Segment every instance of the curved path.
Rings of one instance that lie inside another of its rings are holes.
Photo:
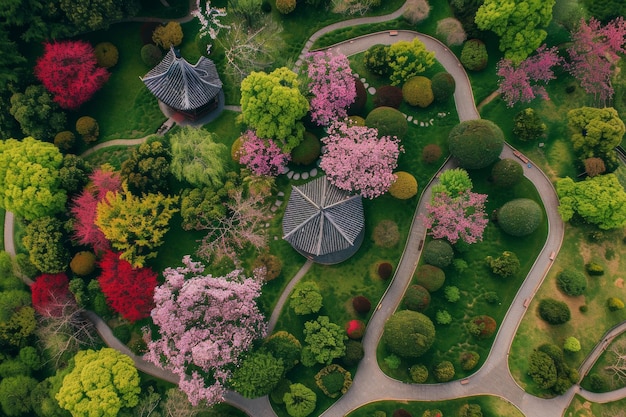
[[[469,378],[469,383],[462,385],[458,381],[432,385],[405,384],[390,378],[381,372],[376,361],[376,348],[380,339],[385,321],[395,311],[412,276],[420,256],[419,241],[425,237],[426,231],[417,214],[424,211],[425,204],[430,198],[430,185],[425,189],[418,204],[405,249],[393,279],[371,319],[363,342],[365,355],[359,366],[352,388],[344,396],[325,412],[323,416],[343,416],[362,405],[379,400],[442,400],[481,394],[500,396],[515,405],[527,416],[560,416],[580,387],[575,386],[565,394],[552,399],[540,399],[524,392],[512,378],[508,369],[508,351],[519,324],[525,312],[524,301],[533,297],[551,264],[549,257],[551,252],[559,250],[563,237],[563,223],[555,210],[558,203],[552,184],[538,168],[524,167],[524,174],[536,185],[548,214],[549,234],[546,243],[509,309],[501,325],[488,358],[480,370]],[[399,31],[395,37],[386,32],[363,36],[331,47],[349,56],[363,51],[373,44],[382,43],[390,44],[399,40],[411,40],[417,36],[425,43],[427,48],[435,52],[437,59],[456,80],[455,101],[460,121],[476,119],[480,117],[476,109],[470,82],[458,59],[445,46],[432,37],[409,31]],[[252,400],[246,399],[235,393],[229,392],[225,400],[255,417],[275,416],[267,397]],[[151,369],[124,346],[118,346],[106,324],[100,319],[88,313],[105,340],[116,348],[131,354],[141,370],[175,383],[176,377],[155,367]],[[402,14],[403,8],[389,15],[343,21],[319,30],[307,42],[301,56],[309,51],[314,41],[324,34],[340,28],[360,24],[381,22],[398,17]],[[605,394],[581,393],[591,401],[607,402],[622,398],[626,395],[626,388]],[[5,219],[5,249],[10,253],[15,253],[12,232],[12,214],[7,212]],[[581,367],[588,369],[608,343],[602,341]],[[105,146],[130,145],[143,142],[141,139],[106,142]],[[292,281],[296,281],[311,267],[307,262]],[[513,149],[507,145],[502,152],[502,157],[513,157]],[[275,323],[282,304],[278,302],[272,317]],[[447,169],[453,166],[449,160],[441,169]],[[611,331],[620,332],[625,329],[621,327]],[[288,296],[287,288],[281,298]]]

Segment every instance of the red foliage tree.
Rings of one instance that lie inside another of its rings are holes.
[[[90,178],[91,182],[91,186],[87,188],[72,201],[71,212],[75,219],[74,226],[74,236],[79,243],[85,245],[91,245],[96,253],[110,249],[110,244],[101,230],[95,225],[95,221],[97,214],[97,205],[106,195],[108,191],[117,191],[121,189],[121,178],[118,173],[98,169],[91,174]]]
[[[54,99],[63,109],[76,109],[91,98],[95,92],[99,90],[108,79],[110,73],[104,68],[98,67],[93,47],[89,43],[81,41],[63,41],[63,42],[44,43],[44,53],[38,60],[34,70],[35,75],[42,83],[46,89],[54,95]]]
[[[60,317],[63,313],[63,307],[67,302],[73,300],[69,290],[69,283],[68,278],[65,273],[57,273],[55,274],[44,274],[39,276],[31,286],[32,304],[36,312],[45,317]]]
[[[109,306],[128,320],[133,321],[148,317],[154,305],[153,297],[155,288],[157,284],[157,274],[149,268],[140,268],[134,269],[130,263],[119,258],[120,254],[108,251],[103,256],[99,264],[103,272],[98,279],[100,286]]]

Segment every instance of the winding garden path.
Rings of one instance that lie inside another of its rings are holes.
[[[443,400],[475,395],[494,395],[502,397],[516,406],[527,416],[561,416],[576,392],[594,402],[609,402],[626,397],[626,388],[603,394],[596,394],[583,391],[576,385],[563,395],[550,399],[540,399],[524,392],[513,379],[508,369],[508,351],[525,311],[525,301],[532,298],[551,266],[550,252],[558,252],[563,238],[564,226],[556,210],[558,201],[552,184],[542,171],[530,165],[524,168],[524,174],[537,188],[547,212],[549,231],[547,241],[503,320],[490,353],[483,366],[462,385],[459,381],[430,385],[406,384],[390,378],[381,372],[376,360],[376,348],[382,335],[384,323],[397,307],[417,265],[421,252],[419,243],[427,233],[418,215],[425,210],[425,204],[430,198],[430,183],[424,190],[417,207],[404,252],[393,279],[371,318],[363,341],[365,355],[359,366],[351,389],[322,415],[329,417],[343,416],[362,405],[379,400]],[[395,37],[386,32],[359,37],[331,47],[347,55],[358,53],[377,43],[390,44],[399,40],[410,40],[417,36],[436,54],[436,58],[456,80],[455,102],[460,121],[480,118],[475,104],[470,82],[458,59],[447,47],[432,37],[409,31],[398,31]],[[106,343],[130,355],[142,371],[175,383],[175,376],[144,361],[131,352],[114,338],[111,331],[99,317],[88,313]],[[230,391],[226,396],[226,401],[255,417],[275,417],[267,397],[250,400]],[[307,42],[301,56],[308,52],[315,41],[324,34],[340,28],[361,24],[382,22],[400,17],[405,6],[389,15],[357,19],[337,23],[317,31]],[[588,357],[581,369],[581,376],[588,370],[608,344],[605,341],[626,330],[626,323],[611,330]],[[4,239],[6,251],[15,255],[13,236],[13,214],[7,211],[5,218]],[[270,320],[270,326],[274,325],[290,291],[288,285],[278,302]],[[131,146],[142,142],[145,138],[129,140],[111,141],[98,145],[98,148],[119,145]],[[289,285],[295,285],[311,265],[307,261]],[[501,157],[515,158],[512,147],[506,144]],[[454,165],[449,159],[441,169],[448,169]]]

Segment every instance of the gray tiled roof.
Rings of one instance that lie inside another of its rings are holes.
[[[172,47],[160,63],[145,75],[142,80],[150,91],[161,101],[170,107],[179,110],[192,110],[200,108],[215,98],[222,89],[222,84],[213,61],[203,56],[193,66],[183,58],[178,56]]]
[[[324,176],[297,187],[293,187],[283,219],[283,231],[284,237],[296,250],[315,256],[321,256],[353,247],[364,227],[364,217],[362,201],[360,195],[351,196],[347,191],[341,190],[330,183]]]

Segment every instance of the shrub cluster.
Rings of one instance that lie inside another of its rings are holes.
[[[360,320],[351,320],[346,323],[345,330],[346,328],[346,333],[350,339],[357,340],[362,338],[364,334],[366,326],[364,322]]]
[[[433,240],[426,244],[423,250],[423,256],[426,263],[440,268],[444,268],[450,265],[454,257],[454,253],[451,245],[445,241],[440,239],[438,240]]]
[[[368,70],[375,74],[383,76],[389,72],[389,68],[387,60],[388,58],[388,46],[380,44],[377,44],[370,47],[364,54],[364,63]]]
[[[99,135],[99,126],[97,122],[94,118],[88,116],[84,116],[77,119],[75,127],[77,132],[81,135],[84,142],[87,143],[93,142],[97,140]]]
[[[563,324],[570,320],[571,314],[568,305],[564,302],[554,299],[550,298],[546,298],[541,300],[539,304],[539,314],[542,319],[550,324],[555,325]]]
[[[282,262],[280,258],[267,252],[263,252],[255,260],[253,265],[255,269],[258,268],[265,268],[265,273],[264,280],[267,282],[276,279],[280,274],[282,270]]]
[[[579,296],[583,294],[586,289],[587,285],[587,280],[584,274],[578,271],[570,269],[562,270],[557,277],[557,284],[559,289],[565,294],[571,296]]]
[[[71,149],[74,143],[75,139],[75,135],[70,131],[63,131],[56,134],[54,138],[54,145],[58,147],[62,151],[67,151]]]
[[[610,297],[607,301],[607,305],[610,311],[615,311],[620,310],[624,308],[624,302],[620,298],[614,297]]]

